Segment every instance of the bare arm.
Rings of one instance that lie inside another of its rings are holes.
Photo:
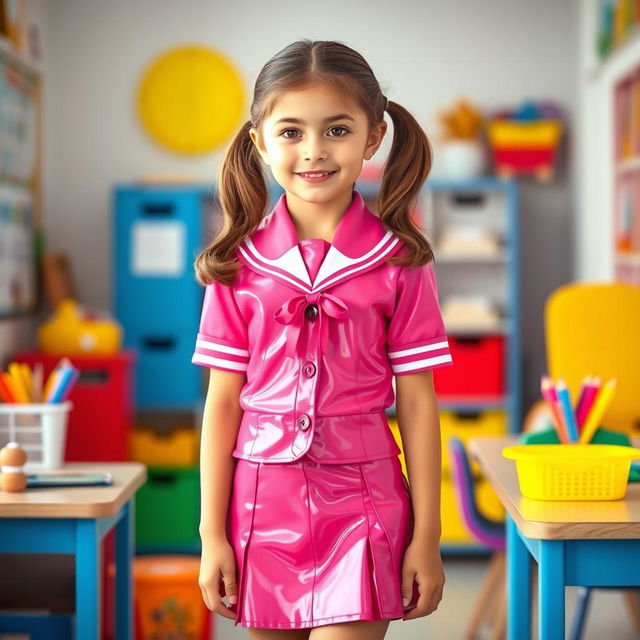
[[[433,385],[433,369],[421,372],[396,376],[396,410],[410,485],[412,501],[415,516],[414,537],[438,544],[441,536],[441,446],[440,427],[437,400]]]
[[[200,453],[201,513],[199,530],[203,543],[207,540],[226,540],[225,526],[230,496],[234,463],[232,454],[243,413],[239,403],[239,396],[242,388],[246,381],[246,374],[232,372],[211,368],[208,389],[204,409],[201,438]]]

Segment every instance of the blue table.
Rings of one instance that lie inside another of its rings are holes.
[[[506,509],[507,543],[507,640],[529,640],[531,636],[531,557],[538,563],[538,635],[545,640],[562,640],[565,636],[565,586],[603,587],[640,587],[640,484],[629,484],[625,500],[593,502],[563,502],[530,500],[521,495],[514,461],[502,457],[502,448],[519,443],[519,435],[494,437],[478,437],[471,439],[469,448]],[[640,442],[636,438],[631,444],[638,446]]]
[[[129,640],[133,637],[131,564],[134,551],[133,529],[134,517],[133,510],[135,491],[146,482],[146,466],[138,463],[71,463],[52,473],[69,472],[111,472],[114,478],[114,485],[101,487],[50,488],[29,489],[19,493],[0,492],[0,550],[4,553],[52,553],[75,554],[75,593],[76,611],[75,618],[76,640],[98,640],[100,636],[100,585],[101,565],[100,542],[107,533],[115,527],[116,603],[116,621],[115,628],[117,640]],[[0,624],[10,618],[0,615]]]

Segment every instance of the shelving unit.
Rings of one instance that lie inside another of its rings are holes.
[[[124,346],[136,353],[134,373],[135,403],[135,431],[131,436],[138,443],[152,436],[153,449],[173,450],[178,446],[178,430],[184,428],[197,443],[206,386],[204,371],[190,362],[200,318],[204,290],[195,279],[193,264],[200,250],[216,235],[222,217],[216,214],[215,193],[211,186],[202,184],[176,185],[116,184],[112,193],[114,315],[123,327]],[[137,494],[135,528],[137,553],[197,553],[199,548],[199,466],[196,454],[178,462],[178,456],[166,455],[166,462],[158,462],[148,447],[132,446],[139,454],[136,459],[148,465],[148,480]],[[177,505],[178,515],[164,507],[169,504]]]
[[[621,77],[613,87],[613,111],[614,115],[613,128],[613,151],[614,163],[613,174],[614,196],[613,231],[614,279],[632,284],[640,285],[640,60],[633,70]]]
[[[466,554],[485,551],[467,532],[459,517],[449,465],[448,438],[453,435],[465,440],[477,436],[520,432],[521,415],[520,291],[518,190],[516,181],[485,177],[466,181],[426,180],[415,214],[434,249],[440,307],[453,295],[486,295],[500,311],[500,323],[494,328],[468,326],[451,328],[444,317],[455,366],[434,370],[434,380],[440,408],[443,457],[442,513],[443,530],[441,548],[444,553]],[[500,238],[500,251],[494,256],[474,256],[464,252],[441,257],[439,245],[443,230],[449,225],[484,227]],[[477,500],[486,516],[495,519],[504,518],[504,511],[491,488],[483,479],[475,463]],[[379,185],[373,182],[360,182],[356,185],[374,211]],[[401,445],[395,417],[395,405],[388,410],[391,428]],[[492,392],[486,389],[486,377],[491,373],[497,386]],[[495,363],[496,370],[492,373],[486,368],[489,361]],[[494,341],[488,352],[488,341]]]

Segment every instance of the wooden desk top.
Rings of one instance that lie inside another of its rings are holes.
[[[0,491],[0,518],[95,518],[115,515],[119,510],[145,482],[148,476],[145,464],[130,462],[106,462],[104,463],[67,463],[63,468],[45,472],[53,474],[76,472],[95,473],[110,472],[113,476],[113,484],[108,486],[93,486],[56,488],[52,487],[28,488],[24,492],[11,493]]]
[[[502,449],[507,446],[520,444],[520,437],[517,433],[506,436],[488,436],[472,438],[468,446],[470,455],[478,461],[485,476],[489,481],[506,509],[526,537],[537,539],[610,539],[640,538],[640,483],[629,483],[624,500],[611,501],[541,501],[524,498],[519,489],[515,461],[502,457]],[[633,446],[640,447],[640,439],[632,438]]]

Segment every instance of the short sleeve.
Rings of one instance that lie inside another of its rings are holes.
[[[446,366],[453,364],[445,328],[437,296],[437,283],[431,262],[417,267],[403,266],[397,280],[395,307],[388,325],[387,336],[388,357],[395,376]]]
[[[199,328],[192,363],[209,367],[238,372],[243,372],[247,370],[249,358],[246,323],[236,302],[233,291],[233,287],[215,281],[210,284],[206,285]]]

